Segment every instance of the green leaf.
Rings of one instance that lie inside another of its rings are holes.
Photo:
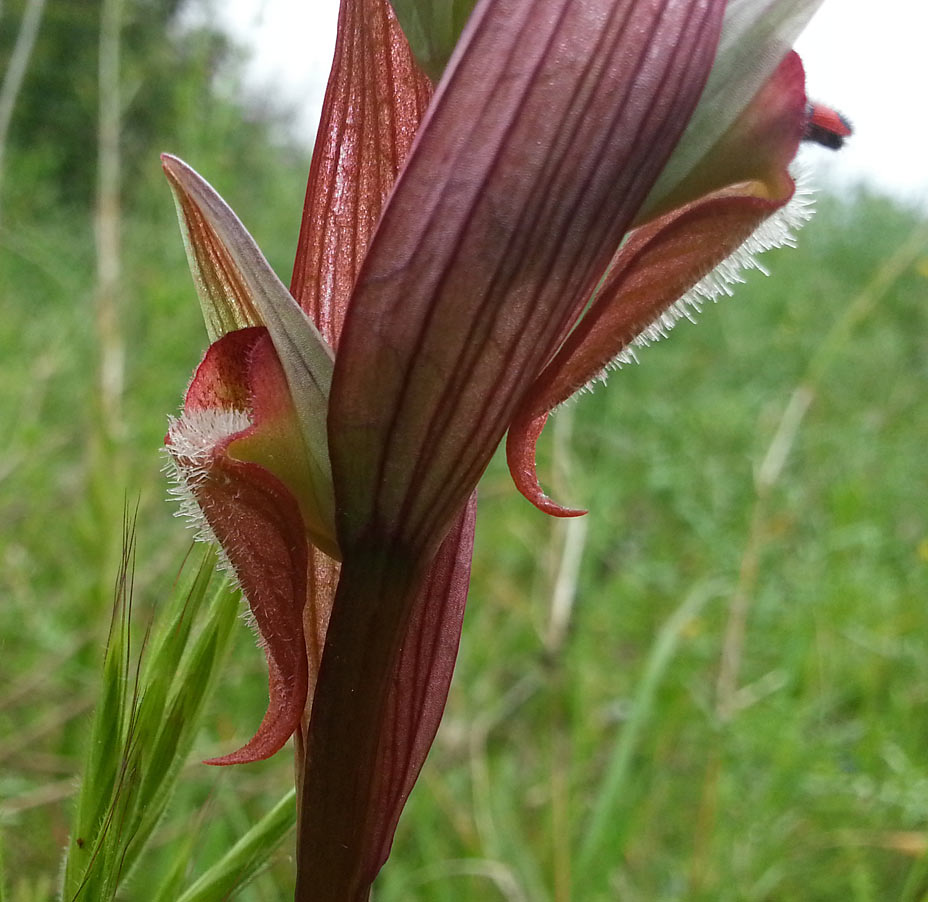
[[[390,0],[418,64],[434,83],[439,80],[475,4],[477,0]]]

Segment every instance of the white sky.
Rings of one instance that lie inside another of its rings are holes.
[[[828,168],[816,178],[841,185],[847,180],[865,180],[928,208],[928,74],[928,2],[924,0],[827,0],[797,45],[806,66],[809,97],[837,108],[854,123],[855,138],[838,154],[808,146],[804,156],[817,168]],[[298,132],[309,139],[315,130],[334,39],[338,0],[229,0],[221,5],[221,17],[237,37],[255,48],[248,75],[258,97],[265,94],[290,106],[296,112]]]

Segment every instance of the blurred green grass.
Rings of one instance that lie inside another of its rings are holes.
[[[582,525],[546,519],[517,496],[498,458],[483,479],[473,581],[458,670],[442,730],[400,825],[392,857],[376,889],[377,902],[485,900],[917,900],[928,892],[928,493],[925,479],[928,247],[924,245],[883,293],[866,297],[850,330],[832,328],[923,224],[913,211],[859,191],[841,199],[823,197],[797,248],[765,256],[773,278],[759,276],[654,347],[554,419],[541,448],[541,478],[557,498],[591,508]],[[123,417],[113,447],[101,447],[96,395],[92,232],[88,219],[53,205],[7,211],[0,237],[0,676],[0,822],[13,901],[52,897],[107,631],[125,499],[140,499],[136,601],[140,629],[165,596],[190,539],[167,502],[158,449],[167,422],[206,343],[168,192],[153,172],[124,218],[123,330],[128,351]],[[264,713],[263,657],[243,625],[219,694],[146,868],[157,869],[195,825],[199,837],[190,872],[201,873],[284,794],[292,779],[290,757],[220,772],[196,763],[245,739]],[[306,163],[288,152],[268,162],[265,178],[238,178],[234,166],[191,158],[231,203],[285,277],[296,241]],[[812,398],[779,478],[758,496],[756,475],[795,388],[809,386]],[[286,900],[292,893],[292,858],[286,844],[267,873],[239,896],[247,900]],[[717,684],[726,638],[739,666],[733,690],[720,702]],[[551,624],[555,594],[573,600],[563,627]],[[591,845],[591,816],[599,810],[602,842]],[[139,883],[124,898],[145,898]],[[654,657],[661,629],[668,644]]]

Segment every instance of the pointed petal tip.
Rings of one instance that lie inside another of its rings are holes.
[[[177,178],[179,173],[191,168],[178,157],[172,154],[164,152],[160,154],[160,159],[162,167],[166,175],[170,178]]]
[[[589,512],[585,509],[571,508],[558,504],[545,493],[540,485],[537,473],[535,456],[537,443],[548,417],[547,413],[533,419],[525,418],[516,419],[510,427],[506,444],[507,461],[513,481],[518,491],[537,508],[548,515],[560,518],[569,518],[582,516]]]
[[[308,673],[305,656],[301,656],[303,661],[298,660],[289,678],[285,678],[275,662],[269,657],[270,678],[269,683],[269,704],[263,720],[252,738],[238,749],[228,754],[204,760],[204,764],[216,766],[227,766],[250,763],[268,759],[282,749],[298,727],[305,708],[308,689]]]
[[[228,766],[253,763],[268,759],[282,749],[296,728],[291,729],[285,736],[281,733],[263,734],[263,726],[258,733],[248,742],[237,750],[228,754],[213,758],[205,759],[201,762],[206,765],[223,767]]]
[[[586,515],[588,513],[587,509],[570,508],[562,506],[545,494],[539,487],[537,495],[531,496],[522,491],[522,493],[536,508],[552,517],[561,518],[574,518]]]
[[[228,754],[204,760],[204,764],[215,766],[227,766],[252,763],[270,758],[283,748],[298,727],[304,710],[308,688],[308,678],[305,669],[295,675],[295,682],[292,691],[283,690],[281,680],[272,678],[269,706],[262,722],[253,737],[241,747]]]

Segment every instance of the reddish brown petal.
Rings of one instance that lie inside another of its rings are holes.
[[[701,200],[713,190],[751,181],[750,187],[735,192],[785,203],[792,194],[794,185],[787,167],[795,156],[807,116],[803,70],[799,57],[790,51],[757,94],[689,178],[672,196],[681,202],[663,203],[662,208],[673,211],[685,206],[682,199]],[[642,232],[639,239],[658,232],[669,219],[653,224],[653,210],[645,215],[655,230]],[[734,249],[727,241],[719,259],[723,259]],[[607,279],[612,282],[617,274],[614,262]],[[565,328],[558,340],[558,344],[570,334],[571,329]],[[655,310],[660,313],[661,298],[656,298]],[[620,259],[626,259],[630,250],[625,247]],[[524,422],[516,431],[525,429]],[[588,379],[574,388],[587,384]]]
[[[416,65],[388,0],[342,0],[334,60],[312,159],[291,290],[333,348],[337,345],[350,293],[383,204],[407,154],[431,94],[431,84]],[[311,683],[310,699],[304,719],[304,740],[311,708],[311,701],[338,579],[339,565],[313,549],[309,574],[309,594],[304,616]],[[296,765],[301,779],[302,760]]]
[[[251,417],[254,425],[229,445],[228,452],[233,458],[254,462],[268,469],[287,487],[298,503],[306,533],[312,543],[332,557],[340,557],[339,549],[332,539],[329,526],[320,512],[311,470],[307,463],[309,456],[304,442],[297,410],[290,394],[287,378],[269,335],[265,332],[255,343],[248,356]]]
[[[350,294],[385,199],[408,152],[431,95],[431,84],[415,63],[388,0],[343,0],[339,17],[335,56],[329,81],[310,172],[291,291],[333,347],[337,345]]]
[[[403,645],[394,672],[376,772],[378,782],[372,804],[377,820],[371,833],[369,851],[364,858],[371,882],[388,857],[397,823],[434,739],[445,707],[459,645],[470,575],[477,504],[475,493],[442,544],[429,572],[428,579],[416,598]]]
[[[313,543],[333,557],[341,556],[314,502],[314,488],[297,412],[290,394],[287,379],[267,330],[261,326],[228,333],[211,345],[196,372],[185,397],[184,416],[203,411],[237,411],[250,420],[250,425],[242,429],[224,445],[226,453],[233,459],[255,463],[269,471],[287,487],[301,511],[305,532]]]
[[[618,0],[503,0],[478,5],[427,115],[414,150],[386,208],[352,299],[333,378],[329,431],[342,546],[376,535],[391,537],[401,545],[431,552],[468,496],[512,418],[519,400],[555,349],[557,338],[577,314],[603,272],[694,108],[713,60],[724,0],[689,0],[668,4]]]
[[[658,206],[647,211],[647,220],[663,211],[671,210],[730,185],[751,181],[764,186],[768,199],[781,198],[793,189],[788,167],[795,156],[804,132],[807,118],[804,70],[799,56],[791,50],[735,122],[677,188],[661,199]]]
[[[221,545],[249,603],[267,659],[269,674],[269,703],[265,717],[253,738],[236,752],[207,761],[211,764],[226,765],[265,759],[278,751],[297,727],[304,708],[307,689],[307,665],[303,638],[302,611],[306,595],[307,544],[299,511],[289,491],[263,467],[227,458],[221,445],[216,447],[209,460],[177,458],[180,466],[195,466],[198,475],[188,484],[210,528]]]
[[[184,407],[186,412],[215,409],[247,411],[251,409],[251,390],[249,384],[249,358],[255,345],[266,331],[263,327],[252,327],[227,333],[209,347],[196,371],[185,396]]]
[[[739,193],[720,193],[679,210],[633,233],[599,292],[596,301],[534,385],[520,408],[519,419],[534,418],[552,409],[595,378],[639,335],[692,287],[739,248],[766,219],[785,203],[788,198],[773,201]]]
[[[279,461],[290,457],[294,434],[299,432],[283,373],[266,330],[258,327],[228,333],[210,347],[186,394],[184,416],[173,424],[166,443],[210,531],[221,546],[251,608],[269,667],[269,707],[257,734],[237,752],[208,761],[213,764],[234,764],[266,758],[280,749],[298,725],[305,703],[308,678],[301,617],[306,597],[307,549],[306,528],[291,488],[265,466],[237,458],[231,449],[244,453],[262,448],[291,483],[298,477]],[[223,422],[218,415],[236,413],[238,426],[232,433],[209,435],[209,425]]]
[[[548,412],[598,376],[613,359],[685,293],[742,245],[762,222],[790,199],[794,186],[787,167],[795,155],[807,117],[803,70],[797,54],[790,53],[703,164],[682,187],[682,195],[692,194],[726,173],[750,183],[723,190],[672,212],[633,232],[612,266],[590,310],[568,338],[523,401],[507,436],[507,456],[514,482],[521,493],[543,511],[563,517],[564,509],[549,500],[540,488],[535,467],[535,448]]]
[[[237,751],[206,763],[226,765],[265,759],[278,751],[297,728],[305,703],[307,688],[307,667],[302,628],[302,610],[306,595],[307,546],[299,513],[286,489],[264,470],[252,464],[225,461],[217,462],[215,479],[206,480],[196,492],[201,507],[235,571],[253,613],[267,659],[269,674],[269,705],[264,718],[254,737]]]
[[[515,485],[528,500],[547,513],[564,516],[563,510],[541,492],[535,468],[535,447],[549,411],[596,378],[639,335],[701,279],[740,247],[761,223],[783,204],[741,194],[719,194],[666,216],[634,232],[618,257],[591,308],[529,391],[512,423],[507,440],[507,458]]]

